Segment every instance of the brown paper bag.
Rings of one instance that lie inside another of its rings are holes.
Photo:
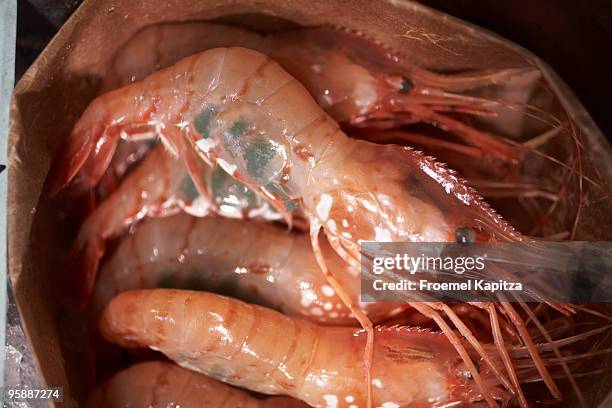
[[[9,270],[18,306],[45,385],[65,387],[65,406],[73,406],[84,398],[89,381],[88,363],[81,352],[86,346],[77,334],[82,329],[72,310],[63,310],[58,299],[57,288],[62,262],[74,230],[63,222],[62,209],[55,206],[41,192],[54,153],[97,90],[98,85],[115,51],[139,29],[155,23],[206,20],[228,22],[264,32],[272,32],[300,26],[336,25],[360,31],[398,50],[408,50],[411,61],[419,66],[442,72],[458,72],[471,70],[533,66],[540,67],[548,83],[557,93],[558,103],[571,115],[581,133],[591,172],[596,168],[609,186],[612,179],[612,154],[605,140],[582,107],[565,86],[540,60],[511,43],[450,17],[408,1],[326,0],[198,0],[140,1],[86,0],[60,31],[16,86],[12,102],[9,146],[10,164],[9,195]],[[575,238],[610,239],[612,229],[601,226],[610,224],[610,203],[583,209]],[[609,388],[609,379],[592,378],[589,399],[599,401]]]

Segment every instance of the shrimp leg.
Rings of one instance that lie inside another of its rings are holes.
[[[372,367],[374,355],[374,337],[375,333],[373,324],[369,317],[358,307],[355,304],[346,290],[338,281],[328,267],[321,250],[319,243],[319,234],[322,227],[319,220],[311,220],[311,228],[310,232],[313,251],[318,264],[325,278],[344,303],[350,310],[352,314],[366,331],[366,343],[364,351],[365,373],[365,383],[367,386],[367,401],[366,405],[368,408],[372,407]]]
[[[518,376],[514,367],[507,349],[504,343],[503,337],[500,328],[499,320],[496,308],[493,304],[489,303],[484,306],[489,310],[490,321],[495,344],[500,353],[504,365],[511,379],[514,389],[518,395],[519,403],[522,407],[527,407],[528,404],[519,382]]]
[[[478,369],[477,369],[469,355],[467,350],[458,337],[448,325],[437,311],[426,304],[415,303],[411,305],[417,310],[434,321],[440,328],[447,337],[457,352],[461,357],[467,366],[468,369],[481,390],[482,390],[483,396],[488,405],[494,407],[498,406],[494,400],[490,390],[488,389],[483,380]],[[486,353],[484,353],[488,367],[491,363],[490,360]],[[497,368],[495,368],[495,374],[499,376]]]

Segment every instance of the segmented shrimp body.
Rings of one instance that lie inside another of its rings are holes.
[[[360,240],[399,241],[454,241],[456,228],[463,226],[474,227],[487,232],[487,238],[521,239],[517,233],[479,199],[452,171],[413,150],[392,145],[384,146],[348,138],[331,118],[321,110],[303,86],[273,61],[261,54],[244,49],[230,48],[209,51],[183,60],[171,69],[182,72],[198,59],[206,59],[222,52],[223,68],[218,77],[219,85],[214,87],[200,103],[195,95],[188,103],[191,110],[179,127],[195,146],[197,152],[209,163],[218,163],[232,175],[261,192],[281,209],[288,200],[300,200],[305,212],[314,224],[322,224],[332,239],[356,244]],[[240,67],[240,75],[234,75],[233,67]],[[151,86],[148,79],[141,85]],[[167,128],[171,124],[162,119]]]
[[[373,324],[347,294],[327,266],[319,247],[319,230],[323,229],[331,245],[344,260],[359,266],[360,255],[359,244],[363,241],[412,242],[455,242],[458,232],[468,229],[480,241],[512,240],[519,241],[524,239],[487,205],[450,170],[413,150],[395,145],[380,145],[348,138],[339,127],[313,100],[302,85],[271,60],[252,51],[229,49],[223,61],[229,66],[234,58],[245,75],[235,86],[232,98],[212,107],[206,102],[202,111],[193,120],[193,126],[185,129],[185,134],[208,163],[219,163],[232,175],[263,195],[281,212],[287,202],[299,201],[310,224],[311,238],[316,258],[330,284],[369,333],[365,357],[369,361],[373,351]],[[413,304],[415,308],[436,322],[451,339],[484,392],[486,387],[459,340],[433,308],[452,313],[447,306]],[[491,366],[491,360],[458,318],[456,325]],[[519,389],[519,383],[514,375],[512,385],[500,371],[494,372],[507,388]],[[523,339],[529,344],[534,358],[539,359],[537,351],[521,326]],[[512,311],[513,321],[522,326],[522,320]],[[546,383],[560,395],[551,378]],[[488,392],[486,398],[489,405],[496,405]],[[504,348],[500,334],[496,339],[499,347]],[[539,364],[542,375],[546,375],[543,364]],[[506,369],[512,369],[508,357]],[[206,122],[200,122],[201,115],[205,115]]]
[[[191,408],[202,407],[215,408],[228,407],[239,408],[306,407],[302,402],[286,397],[273,397],[265,399],[257,399],[247,393],[214,380],[206,376],[180,367],[170,363],[160,362],[148,362],[134,365],[119,372],[98,387],[90,397],[86,406],[90,408],[104,408],[147,407],[156,408],[179,407]]]
[[[202,166],[199,162],[190,164],[192,172],[197,173],[198,187],[194,182],[185,161],[176,158],[167,152],[163,146],[157,146],[122,182],[84,221],[73,245],[69,259],[84,279],[84,287],[79,289],[85,294],[90,293],[98,267],[98,263],[105,251],[105,244],[108,239],[119,236],[127,227],[144,218],[169,216],[180,211],[199,217],[215,213],[234,218],[260,218],[268,220],[276,220],[281,218],[265,200],[241,183],[231,177],[219,167]]]
[[[320,250],[319,231],[323,229],[336,252],[347,261],[357,264],[360,241],[454,241],[457,229],[468,227],[474,229],[478,240],[522,240],[520,236],[487,206],[452,171],[413,150],[393,145],[380,145],[348,138],[334,121],[320,108],[302,85],[270,58],[255,51],[239,48],[219,48],[188,57],[169,68],[156,72],[141,82],[108,93],[94,100],[77,123],[68,141],[70,147],[65,151],[74,162],[67,168],[79,168],[77,160],[87,160],[89,145],[119,131],[127,137],[132,129],[153,128],[167,147],[183,157],[187,164],[197,162],[197,155],[211,165],[219,165],[231,175],[262,195],[290,221],[289,207],[297,202],[310,223],[312,241],[318,262],[334,290],[369,333],[366,354],[372,356],[373,324],[353,301],[330,271]],[[429,307],[416,304],[416,308],[441,325],[466,362],[479,386],[484,390],[484,384],[457,337]],[[192,171],[191,175],[198,185],[198,171]],[[491,395],[486,393],[487,403],[494,405]],[[67,179],[56,174],[51,179]]]
[[[300,399],[313,406],[365,407],[366,401],[361,354],[366,340],[365,332],[350,328],[318,326],[301,319],[287,317],[277,312],[224,297],[207,293],[157,289],[158,290],[125,292],[115,298],[104,312],[100,325],[101,332],[106,339],[127,347],[149,347],[162,352],[180,365],[224,382],[267,394],[284,394]],[[481,396],[468,371],[443,335],[414,329],[394,327],[377,329],[374,364],[372,368],[374,385],[373,402],[376,406],[438,405],[477,401]],[[483,377],[490,375],[483,368]]]
[[[327,112],[339,122],[356,123],[365,120],[367,115],[375,115],[385,111],[390,119],[399,112],[410,113],[410,105],[423,105],[435,110],[459,110],[464,107],[495,104],[493,101],[467,97],[453,93],[473,90],[488,86],[502,86],[507,78],[524,73],[525,69],[511,69],[488,72],[476,72],[469,75],[438,75],[418,67],[403,56],[357,33],[339,28],[310,28],[285,31],[264,36],[235,26],[201,22],[163,24],[147,27],[134,35],[117,53],[108,74],[103,80],[102,91],[108,91],[142,79],[154,71],[171,65],[189,55],[218,47],[243,47],[263,52],[278,61],[286,70],[301,81]],[[416,121],[426,119],[417,117],[419,111],[415,110]]]
[[[197,22],[187,22],[183,23],[167,23],[146,27],[138,32],[123,46],[116,53],[100,88],[102,93],[125,86],[131,83],[140,81],[155,71],[172,65],[186,56],[206,50],[221,47],[233,46],[257,49],[261,48],[264,37],[258,33],[237,27],[220,24]]]
[[[123,231],[125,227],[147,216],[160,216],[174,213],[182,208],[193,213],[205,214],[209,212],[210,202],[202,200],[197,204],[194,199],[199,196],[186,190],[186,178],[190,179],[183,161],[174,158],[165,152],[162,147],[153,151],[142,164],[123,182],[121,186],[90,215],[81,226],[69,256],[70,261],[78,270],[79,276],[83,276],[85,288],[92,288],[99,261],[104,253],[107,240]],[[80,292],[83,288],[71,288]]]
[[[100,86],[99,95],[143,79],[154,71],[170,66],[182,58],[194,53],[217,47],[231,45],[258,49],[263,40],[262,36],[244,29],[217,24],[195,23],[185,23],[181,24],[163,24],[150,27],[138,32],[131,40],[118,50]],[[157,139],[156,133],[149,128],[143,128],[137,137],[134,130],[129,142],[119,142],[107,168],[104,149],[92,151],[73,183],[76,190],[86,190],[97,186],[98,199],[102,200],[112,192],[132,164],[139,161],[150,148],[149,141]]]
[[[156,129],[170,149],[192,155],[192,148],[210,164],[218,164],[233,176],[266,196],[279,212],[287,213],[287,206],[299,199],[315,231],[322,224],[336,250],[343,246],[357,260],[357,243],[362,240],[403,241],[452,241],[457,227],[478,227],[493,236],[518,239],[518,235],[449,170],[412,150],[391,145],[384,146],[349,139],[332,119],[321,110],[303,86],[273,61],[262,54],[241,48],[219,48],[186,58],[172,67],[155,73],[142,82],[106,94],[93,101],[74,128],[75,161],[83,147],[77,140],[94,141],[114,132],[128,132],[130,128],[148,126]],[[185,138],[193,145],[181,149]],[[186,157],[187,164],[195,159]]]
[[[308,235],[289,232],[274,226],[253,222],[247,222],[217,217],[193,218],[183,213],[169,218],[151,220],[139,226],[134,233],[124,239],[110,259],[102,267],[93,295],[94,310],[96,317],[116,294],[129,290],[162,287],[212,291],[270,307],[292,316],[301,316],[320,323],[342,325],[355,324],[355,320],[320,272],[310,246]],[[356,303],[359,291],[359,270],[345,263],[329,247],[324,246],[325,258]],[[386,303],[366,304],[365,309],[373,320],[389,317],[392,310],[398,308],[398,304]],[[180,237],[168,240],[169,236]]]
[[[291,74],[300,80],[320,104],[336,121],[366,127],[396,127],[402,124],[422,121],[452,132],[483,151],[477,155],[490,154],[499,159],[516,160],[516,149],[494,136],[475,129],[443,113],[447,110],[470,113],[482,106],[495,105],[494,101],[459,95],[453,93],[488,86],[503,84],[505,78],[520,74],[525,69],[513,69],[459,76],[437,75],[415,66],[393,52],[358,35],[337,29],[305,29],[273,34],[265,37],[236,27],[206,23],[182,23],[157,25],[143,29],[118,52],[100,90],[107,91],[141,80],[156,70],[170,66],[186,56],[216,47],[240,46],[260,51],[273,57]],[[68,156],[79,148],[68,143],[52,174],[50,189],[53,193],[68,183],[78,172],[81,185],[95,187],[110,164],[111,175],[121,176],[123,166],[119,158],[139,149],[136,143],[121,143],[119,149],[129,152],[111,160],[118,137],[126,137],[115,132],[110,132],[99,140],[95,150],[86,142],[79,157]],[[131,129],[129,139],[156,137],[155,128],[145,127]]]

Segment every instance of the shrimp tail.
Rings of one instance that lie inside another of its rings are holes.
[[[129,140],[140,138],[145,134],[151,135],[151,127],[140,119],[132,120],[129,126],[116,124],[117,117],[127,112],[133,97],[134,87],[127,86],[99,97],[92,101],[60,148],[58,154],[51,165],[45,189],[48,196],[54,196],[77,177],[87,187],[95,187],[103,176],[110,165],[121,137]]]
[[[65,267],[63,279],[65,283],[61,286],[65,292],[63,294],[65,298],[74,300],[79,307],[84,307],[91,295],[94,285],[99,267],[99,263],[105,252],[105,240],[97,236],[89,238],[85,243],[78,240],[74,242],[69,252],[65,262]]]
[[[75,132],[70,135],[60,147],[58,155],[54,160],[51,166],[45,189],[49,196],[54,196],[71,182],[88,161],[92,163],[97,162],[99,167],[94,169],[90,166],[94,174],[100,171],[101,167],[112,158],[114,149],[108,148],[101,150],[101,157],[94,153],[95,158],[91,157],[95,146],[104,132],[101,125],[96,125],[86,130],[80,137],[76,137]]]

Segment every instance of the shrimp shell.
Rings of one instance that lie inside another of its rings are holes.
[[[138,227],[135,232],[124,239],[110,259],[103,265],[92,296],[94,316],[99,316],[102,310],[116,294],[129,290],[162,287],[213,291],[276,309],[289,316],[300,316],[320,323],[340,325],[356,324],[350,313],[320,272],[307,235],[289,232],[273,226],[254,222],[247,222],[217,217],[193,218],[183,213],[169,218],[149,220]],[[353,268],[338,258],[331,248],[324,246],[326,258],[344,286],[357,303],[360,286],[359,270]],[[370,317],[378,321],[402,310],[400,305],[392,303],[363,304]],[[168,240],[169,235],[183,238]]]
[[[507,83],[507,79],[525,73],[525,69],[512,69],[495,72],[477,72],[470,75],[437,75],[414,66],[379,44],[375,44],[359,35],[339,29],[303,29],[264,36],[236,27],[200,22],[152,25],[138,32],[116,55],[101,90],[105,92],[143,79],[156,70],[170,66],[186,56],[217,47],[246,47],[269,55],[303,83],[325,110],[337,121],[367,127],[371,117],[376,127],[388,122],[391,127],[422,121],[453,132],[470,144],[498,158],[511,161],[517,158],[517,149],[496,136],[472,128],[444,114],[445,110],[470,113],[482,106],[500,105],[495,101],[454,94],[450,92],[501,86]],[[86,185],[94,186],[111,159],[106,157],[109,151],[102,149],[90,152],[87,162],[76,162],[82,173],[81,181]],[[55,193],[77,173],[70,174],[67,180],[59,168],[52,171],[57,177],[48,188]],[[155,136],[155,129],[140,128],[139,135]],[[132,144],[121,144],[119,149],[138,149]],[[122,167],[120,162],[110,165],[113,170]],[[62,162],[53,167],[66,166]]]
[[[257,399],[247,393],[211,379],[205,376],[169,363],[161,362],[147,362],[134,365],[116,374],[97,388],[88,400],[86,407],[91,408],[122,408],[131,407],[135,408],[146,407],[156,408],[173,407],[204,407],[213,408],[230,407],[241,408],[306,407],[306,405],[294,399],[283,397],[275,397],[264,399]]]
[[[85,281],[84,288],[77,288],[78,292],[90,293],[98,267],[98,263],[105,251],[105,242],[123,233],[128,227],[145,218],[165,217],[181,211],[200,217],[215,213],[234,218],[262,218],[268,220],[277,220],[282,217],[273,210],[267,202],[245,186],[232,178],[219,167],[212,168],[196,163],[191,164],[192,172],[197,172],[200,183],[196,186],[184,161],[175,158],[160,145],[155,148],[122,182],[117,189],[94,210],[81,225],[68,259],[83,279],[76,279],[80,282]]]
[[[366,338],[366,331],[344,327],[323,327],[267,309],[209,293],[163,289],[125,292],[115,297],[103,314],[99,330],[107,340],[126,347],[147,347],[160,351],[182,366],[205,374],[227,383],[267,394],[284,394],[300,399],[313,406],[362,407],[366,405],[366,387],[364,383],[362,353]],[[377,406],[439,405],[479,401],[482,397],[460,358],[443,334],[399,327],[385,328],[376,328],[376,344],[373,362],[373,403]],[[489,373],[483,368],[482,376],[490,381]]]

